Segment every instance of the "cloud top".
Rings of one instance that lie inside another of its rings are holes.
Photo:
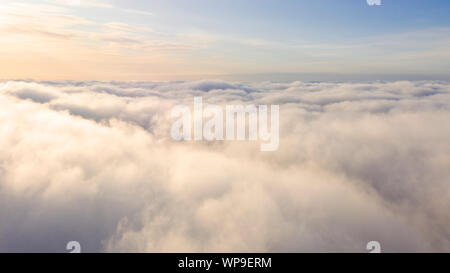
[[[380,241],[383,251],[450,251],[450,219],[447,209],[450,205],[449,169],[450,159],[450,84],[436,81],[410,82],[336,83],[274,82],[250,83],[214,81],[179,82],[65,82],[4,81],[0,83],[0,251],[62,252],[67,241],[78,240],[86,251],[126,252],[201,251],[365,251],[366,243],[373,240]],[[205,104],[280,104],[280,149],[272,153],[261,153],[257,142],[175,142],[170,138],[171,108],[177,104],[192,105],[193,96],[202,96]]]

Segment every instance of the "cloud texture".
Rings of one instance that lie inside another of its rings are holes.
[[[68,241],[78,240],[85,251],[127,252],[240,251],[365,251],[366,242],[379,240],[384,251],[450,251],[450,84],[443,82],[307,83],[248,83],[213,81],[180,82],[56,82],[4,81],[0,83],[0,252],[16,251],[61,252]],[[257,142],[173,142],[170,137],[170,109],[178,103],[192,105],[194,96],[202,96],[205,104],[280,104],[280,148],[275,153],[261,153]]]

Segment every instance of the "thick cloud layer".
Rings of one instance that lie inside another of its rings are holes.
[[[381,243],[383,251],[450,251],[450,84],[442,82],[306,83],[236,83],[217,81],[179,82],[56,82],[0,81],[0,251],[63,252],[68,241],[80,241],[84,251],[141,251],[150,252],[173,251],[365,251],[366,243],[375,239]],[[260,152],[258,142],[175,142],[170,138],[171,110],[177,103],[192,105],[194,96],[202,96],[204,104],[280,104],[280,149],[275,152]]]

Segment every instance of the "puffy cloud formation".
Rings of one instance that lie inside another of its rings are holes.
[[[241,251],[308,251],[365,251],[366,243],[375,239],[381,243],[383,251],[450,251],[450,83],[440,82],[308,83],[243,83],[216,81],[178,82],[63,82],[0,81],[0,251],[63,252],[68,241],[75,240],[81,243],[84,251],[128,252]],[[202,96],[205,104],[280,104],[280,148],[277,152],[263,153],[256,142],[175,142],[170,137],[170,109],[178,103],[192,105],[194,96]]]

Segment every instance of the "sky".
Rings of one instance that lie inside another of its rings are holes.
[[[210,1],[204,0],[187,1],[181,0],[162,1],[158,0],[141,1],[89,0],[26,0],[20,1],[0,0],[0,78],[7,79],[28,78],[44,80],[175,80],[213,78],[232,80],[289,80],[308,76],[318,80],[334,74],[334,79],[361,78],[374,80],[383,78],[428,79],[450,79],[450,1],[382,0],[380,5],[369,6],[365,0],[350,0],[346,1],[324,0],[309,1],[297,0],[287,1],[251,0],[247,1],[225,0]]]
[[[379,241],[383,252],[450,252],[450,247],[450,122],[450,1],[423,1],[381,0],[381,5],[369,6],[365,0],[258,1],[212,0],[117,1],[113,0],[0,0],[0,252],[65,252],[67,241],[78,241],[85,252],[365,252],[369,241]],[[176,141],[171,133],[179,117],[173,117],[178,105],[187,105],[195,119],[199,110],[193,103],[195,97],[202,98],[204,130],[211,120],[207,107],[271,106],[270,132],[277,132],[278,150],[261,152],[262,141]],[[279,121],[272,120],[272,106],[279,106]]]

